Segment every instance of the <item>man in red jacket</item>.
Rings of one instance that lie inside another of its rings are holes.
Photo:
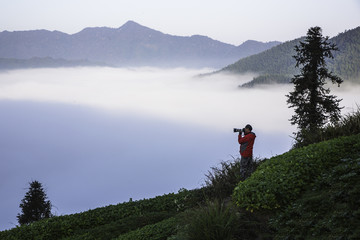
[[[240,166],[240,173],[241,177],[243,180],[248,177],[249,177],[253,170],[252,168],[253,164],[253,158],[252,160],[253,152],[253,147],[256,136],[252,131],[252,126],[248,123],[243,130],[243,131],[239,132],[238,139],[238,141],[240,145],[240,153],[241,157]],[[242,136],[242,132],[244,132],[244,136]]]

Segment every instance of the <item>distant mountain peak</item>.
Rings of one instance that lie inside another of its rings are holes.
[[[269,44],[271,45],[272,43],[273,46],[281,44],[281,42],[277,41],[262,42],[254,40],[248,40],[244,42],[239,46],[243,45],[241,46],[252,46],[256,45]]]
[[[131,20],[128,21],[118,29],[121,30],[131,30],[146,29],[151,29],[147,27],[146,27],[135,22]]]
[[[210,38],[210,37],[202,35],[192,35],[191,38],[197,39],[212,40],[214,40]]]
[[[72,35],[72,36],[76,37],[80,37],[83,39],[91,38],[95,36],[100,36],[100,35],[104,36],[111,35],[114,30],[113,28],[105,27],[88,27],[86,28],[85,28],[79,32]]]
[[[134,21],[130,20],[126,22],[122,27],[126,27],[137,26],[142,26]]]

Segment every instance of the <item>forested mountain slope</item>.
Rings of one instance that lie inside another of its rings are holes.
[[[300,71],[295,68],[296,62],[292,56],[295,55],[294,47],[299,44],[299,41],[303,41],[306,38],[302,37],[279,45],[258,54],[244,58],[222,69],[218,72],[228,72],[238,74],[249,72],[256,73],[260,76],[254,79],[253,83],[249,83],[245,86],[252,86],[255,84],[281,83],[288,82],[293,75],[298,73]],[[335,43],[339,49],[339,51],[334,52],[334,59],[329,59],[327,63],[329,69],[342,78],[346,80],[354,81],[360,83],[360,27],[359,27],[340,34],[328,40],[332,43]]]

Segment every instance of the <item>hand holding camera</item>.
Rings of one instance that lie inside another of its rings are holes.
[[[240,136],[243,132],[245,135],[252,131],[252,126],[249,124],[248,124],[244,127],[246,128],[239,129],[235,128],[233,129],[234,133],[236,132],[240,132],[239,133]]]
[[[233,129],[234,133],[237,132],[239,132],[239,134],[245,133],[245,128],[239,129],[235,128]]]

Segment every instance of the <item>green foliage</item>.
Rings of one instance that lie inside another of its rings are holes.
[[[253,78],[253,80],[244,84],[243,84],[239,87],[250,88],[251,88],[257,85],[274,84],[286,84],[290,83],[291,78],[290,76],[275,74],[267,74],[263,75]]]
[[[235,206],[232,203],[229,199],[224,200],[219,200],[209,201],[204,205],[198,207],[184,212],[179,215],[179,224],[177,234],[167,240],[204,240],[209,239],[213,240],[220,239],[220,240],[227,239],[238,240],[269,239],[272,233],[270,229],[267,226],[268,216],[262,216],[239,209]]]
[[[70,240],[104,240],[111,239],[118,236],[145,226],[153,224],[169,218],[173,216],[173,213],[165,212],[152,212],[144,215],[138,216],[130,216],[116,221],[112,221],[106,224],[88,229],[84,229],[78,232],[70,237],[63,239]]]
[[[324,239],[329,240],[334,239],[360,239],[360,212],[359,208],[360,204],[360,158],[352,158],[348,159],[342,159],[340,164],[331,169],[317,178],[314,184],[309,187],[307,192],[302,197],[296,201],[270,221],[271,224],[277,231],[275,239]]]
[[[211,198],[225,199],[226,197],[230,196],[233,190],[237,183],[241,180],[240,171],[240,159],[234,159],[234,161],[224,161],[220,162],[220,167],[211,167],[211,171],[208,171],[208,175],[207,173],[205,183],[207,187],[208,191],[207,195]]]
[[[360,107],[358,110],[354,112],[341,117],[339,121],[335,123],[326,125],[326,126],[315,131],[308,131],[304,130],[300,132],[300,139],[299,137],[294,145],[294,148],[297,148],[309,145],[310,144],[319,142],[327,140],[334,139],[341,136],[350,136],[356,134],[360,134]]]
[[[292,150],[286,153],[272,158],[264,162],[258,168],[248,179],[238,184],[233,193],[233,198],[237,205],[248,210],[268,210],[273,211],[280,208],[284,208],[299,197],[305,190],[308,185],[310,184],[326,170],[338,164],[341,159],[352,156],[358,153],[360,148],[360,135],[353,135],[355,136],[343,137],[316,144],[313,144],[306,147]]]
[[[145,226],[145,227],[127,233],[116,238],[116,240],[166,240],[166,239],[174,234],[176,230],[177,224],[177,222],[175,218],[169,218],[158,223],[150,225]]]
[[[220,167],[211,167],[211,171],[208,171],[205,182],[206,186],[204,189],[207,197],[211,199],[225,199],[231,196],[233,190],[240,180],[245,180],[241,178],[240,171],[241,167],[239,158],[235,159],[234,157],[233,161],[220,161]],[[253,170],[265,160],[255,159],[253,163]]]
[[[25,225],[43,219],[48,218],[52,216],[51,211],[51,201],[47,200],[47,196],[43,187],[41,183],[37,181],[33,181],[28,185],[30,185],[29,189],[24,198],[21,202],[20,206],[21,210],[21,214],[18,214],[17,218],[20,225]]]
[[[212,202],[208,201],[206,204],[195,209],[190,210],[184,213],[182,221],[184,227],[177,236],[172,237],[172,239],[202,240],[222,240],[233,239],[236,229],[236,223],[238,219],[235,209],[229,206],[226,206],[223,201],[216,200]]]
[[[2,232],[0,232],[0,239],[34,239],[38,240],[47,239],[60,239],[84,234],[88,229],[93,229],[95,236],[107,230],[115,228],[122,225],[126,219],[135,225],[128,225],[129,229],[135,229],[144,226],[144,224],[153,224],[165,217],[173,216],[189,208],[196,206],[204,200],[203,191],[198,189],[189,191],[184,189],[177,194],[173,193],[153,198],[136,201],[132,201],[91,210],[81,213],[50,218],[27,225]],[[170,215],[167,216],[163,215],[164,212]],[[94,239],[87,235],[87,239]],[[117,233],[112,237],[118,237]],[[118,231],[124,231],[120,229]],[[134,219],[140,220],[135,221]]]
[[[330,95],[330,88],[323,88],[328,78],[334,83],[340,84],[344,81],[327,69],[325,58],[333,58],[332,52],[338,50],[334,44],[329,43],[328,37],[322,37],[322,31],[320,27],[313,27],[308,30],[306,39],[299,42],[299,45],[295,46],[296,54],[294,57],[296,60],[296,67],[300,67],[301,73],[293,77],[291,81],[294,85],[294,90],[287,95],[287,102],[290,108],[294,108],[294,114],[291,119],[291,124],[297,125],[299,130],[295,138],[296,141],[303,141],[304,131],[311,133],[318,131],[323,125],[329,122],[334,123],[340,119],[340,111],[339,102],[342,100],[336,99],[335,95]]]
[[[351,113],[348,114],[342,117],[341,117],[340,121],[334,124],[329,125],[322,129],[319,141],[321,141],[335,138],[341,136],[349,136],[360,133],[360,108],[358,108],[355,112]]]

